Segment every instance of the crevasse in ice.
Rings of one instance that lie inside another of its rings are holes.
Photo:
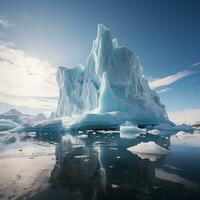
[[[117,40],[112,38],[110,29],[99,23],[96,39],[93,42],[93,47],[85,65],[79,65],[73,68],[59,67],[57,73],[57,81],[59,89],[59,96],[56,114],[57,117],[69,117],[75,115],[84,115],[84,120],[88,118],[86,113],[92,113],[98,121],[98,115],[114,116],[108,113],[115,113],[115,119],[121,119],[119,115],[123,115],[123,120],[117,120],[121,122],[128,120],[136,124],[152,124],[154,125],[162,123],[168,123],[169,121],[164,105],[161,104],[158,94],[149,87],[148,83],[143,74],[143,70],[138,57],[133,54],[127,47],[119,46]]]

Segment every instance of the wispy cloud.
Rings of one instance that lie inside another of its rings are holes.
[[[198,121],[199,123],[200,119],[200,109],[185,109],[187,110],[177,111],[172,111],[168,112],[168,113],[170,120],[171,120],[178,123],[194,123]]]
[[[156,92],[158,93],[162,93],[166,92],[171,91],[171,88],[166,88],[162,89]]]
[[[0,26],[4,27],[5,28],[13,27],[15,25],[11,23],[8,21],[8,20],[1,16],[0,17]]]
[[[166,86],[171,84],[184,78],[191,75],[192,74],[196,73],[196,71],[186,70],[178,72],[175,74],[174,74],[158,79],[157,79],[153,81],[149,82],[150,87],[153,89],[158,88],[162,86]]]
[[[200,66],[200,62],[195,62],[197,63],[193,63],[192,65],[189,66],[192,67]]]
[[[50,97],[56,97],[58,94],[56,82],[55,77],[56,70],[48,61],[44,60],[18,49],[15,49],[5,44],[0,44],[0,81],[0,101],[8,103],[13,105],[24,106],[31,108],[51,109],[55,108],[56,104],[56,100]]]
[[[2,101],[15,106],[20,107],[25,107],[33,109],[50,110],[54,110],[56,109],[57,101],[56,99],[52,99],[47,97],[42,97],[26,96],[22,96],[5,93],[0,93],[0,101]]]
[[[11,42],[7,42],[2,40],[0,40],[0,45],[6,46],[9,47],[14,47],[12,48],[16,47],[15,43]]]

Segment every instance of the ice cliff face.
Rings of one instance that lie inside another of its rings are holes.
[[[168,117],[164,105],[161,104],[159,97],[156,92],[149,87],[148,82],[144,79],[143,70],[139,60],[127,47],[118,46],[117,40],[112,38],[110,30],[99,23],[98,28],[97,37],[93,42],[92,50],[86,62],[85,66],[80,65],[72,68],[59,67],[57,73],[57,81],[59,89],[59,97],[56,115],[57,117],[70,116],[77,114],[83,114],[89,111],[98,114],[113,112],[125,113],[131,116],[131,121],[140,124],[157,124],[168,121]]]

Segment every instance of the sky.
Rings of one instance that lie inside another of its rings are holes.
[[[60,66],[72,67],[80,63],[84,64],[91,50],[92,42],[96,38],[97,24],[102,23],[111,29],[112,35],[118,39],[119,45],[126,46],[139,56],[141,62],[144,69],[144,75],[149,81],[150,86],[158,92],[162,102],[166,107],[168,113],[171,119],[177,121],[200,121],[200,25],[200,1],[190,0],[153,0],[149,1],[143,0],[103,0],[99,1],[95,0],[55,0],[0,0],[0,112],[3,112],[10,108],[14,107],[23,112],[27,112],[31,114],[35,114],[39,112],[48,112],[56,109],[57,99],[58,93],[55,76],[57,67]]]

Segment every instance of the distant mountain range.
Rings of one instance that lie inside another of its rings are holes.
[[[47,120],[47,117],[42,113],[37,114],[36,116],[27,114],[25,114],[13,108],[4,113],[0,114],[0,119],[5,119],[12,120],[12,121],[20,124],[25,123],[33,123],[35,122]]]

